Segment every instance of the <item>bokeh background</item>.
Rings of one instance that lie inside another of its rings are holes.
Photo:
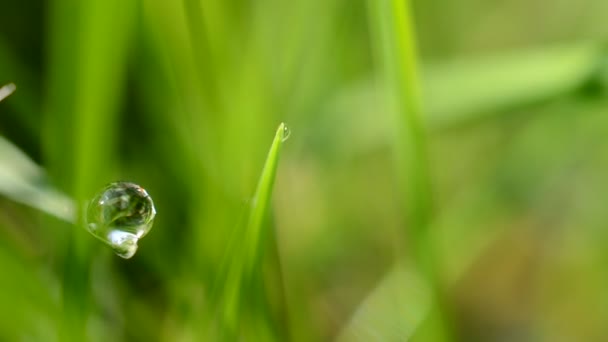
[[[275,341],[372,341],[439,340],[470,341],[608,341],[608,231],[608,68],[606,51],[608,2],[601,0],[411,0],[417,48],[423,135],[433,209],[420,253],[433,257],[432,266],[421,266],[412,251],[413,237],[406,200],[398,188],[410,178],[397,166],[400,119],[389,106],[378,23],[372,9],[385,0],[271,0],[249,1],[229,0],[137,1],[105,0],[0,1],[0,85],[14,81],[18,90],[0,103],[0,135],[8,141],[0,156],[0,337],[4,341],[205,341],[210,340]],[[158,210],[155,225],[131,260],[123,260],[86,232],[82,224],[68,224],[51,214],[62,194],[82,204],[107,183],[127,179],[147,188]],[[258,281],[242,285],[244,301],[231,322],[225,322],[230,305],[216,292],[234,250],[229,247],[248,208],[278,123],[286,121],[292,131],[282,150],[259,260],[255,263]],[[21,203],[51,192],[45,199],[46,213]],[[29,165],[17,148],[42,168]]]

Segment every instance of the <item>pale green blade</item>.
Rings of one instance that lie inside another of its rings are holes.
[[[0,101],[1,101],[8,96],[14,92],[16,88],[15,84],[11,83],[0,88]]]
[[[74,202],[67,196],[55,190],[46,183],[43,169],[18,148],[6,139],[0,136],[0,194],[12,200],[35,208],[65,221],[74,223],[75,219],[74,214],[75,213]]]
[[[421,87],[425,112],[423,118],[430,131],[435,132],[443,128],[462,126],[495,116],[512,114],[514,108],[525,108],[531,105],[551,101],[558,101],[564,96],[574,96],[579,89],[596,79],[602,83],[602,63],[607,57],[600,44],[579,43],[565,45],[547,46],[518,50],[505,55],[490,55],[473,58],[459,58],[439,63],[435,62],[421,65]],[[373,79],[366,79],[337,94],[319,125],[326,130],[339,124],[341,129],[332,131],[332,141],[328,148],[335,158],[345,158],[366,153],[389,144],[392,137],[388,134],[399,121],[392,115],[386,115],[388,99],[386,84],[379,84]],[[372,111],[379,115],[368,115]]]
[[[337,339],[338,342],[394,341],[407,341],[426,317],[431,305],[431,297],[427,287],[421,278],[411,271],[401,266],[396,266],[383,277],[375,288],[363,301],[359,306],[349,322]]]

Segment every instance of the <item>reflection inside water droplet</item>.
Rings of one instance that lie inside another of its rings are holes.
[[[285,124],[283,124],[283,132],[281,141],[283,142],[287,140],[291,134],[291,129]]]
[[[143,188],[134,183],[124,182],[116,182],[108,185],[97,194],[90,202],[87,211],[87,229],[96,237],[112,247],[116,254],[124,258],[130,258],[136,253],[138,240],[145,236],[151,228],[156,213],[152,199]]]

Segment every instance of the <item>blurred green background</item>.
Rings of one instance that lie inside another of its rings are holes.
[[[0,103],[0,196],[0,340],[7,341],[544,341],[608,341],[608,230],[608,105],[607,2],[603,0],[420,0],[412,1],[410,14],[401,0],[271,0],[249,1],[228,0],[134,1],[106,0],[0,1],[0,85],[15,82],[18,90]],[[156,203],[156,223],[131,260],[121,259],[86,231],[81,217],[75,225],[57,219],[68,196],[81,205],[109,182],[129,180],[145,187]],[[276,130],[281,122],[289,124],[291,135],[282,148],[270,205],[257,207],[266,214],[260,235],[245,234],[243,221],[259,203],[252,199]],[[245,246],[257,246],[251,259]],[[31,164],[17,148],[41,167]]]

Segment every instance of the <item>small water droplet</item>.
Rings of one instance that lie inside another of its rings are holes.
[[[285,124],[283,124],[283,132],[281,141],[284,142],[288,139],[291,134],[291,129]]]
[[[127,182],[115,182],[104,187],[90,202],[87,209],[87,228],[89,232],[110,246],[117,255],[126,259],[131,258],[137,250],[137,241],[147,234],[152,227],[156,211],[152,199],[143,188],[136,184]]]

